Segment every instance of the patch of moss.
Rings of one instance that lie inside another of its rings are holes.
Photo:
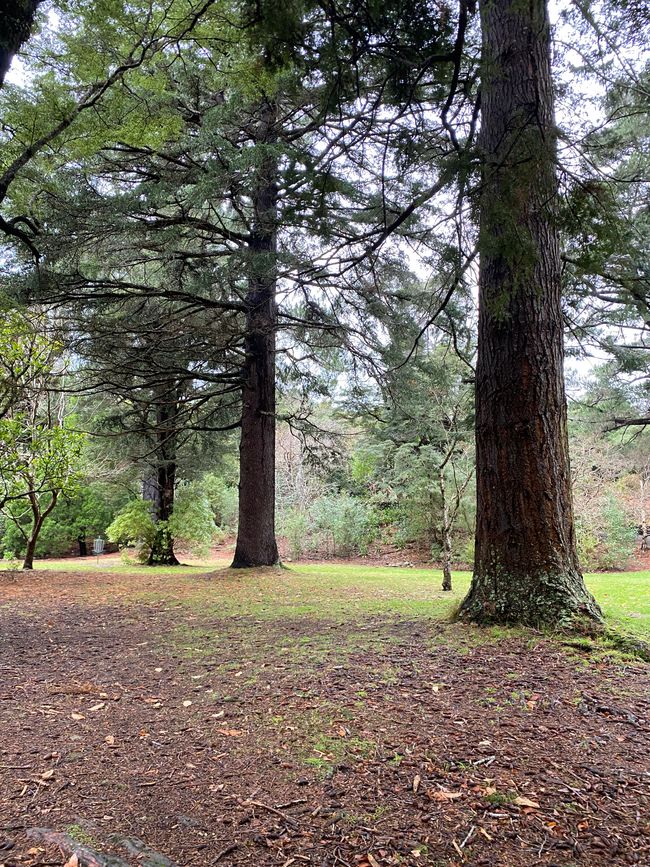
[[[65,827],[65,833],[79,844],[94,848],[98,847],[98,844],[94,837],[90,834],[79,824],[74,823]]]

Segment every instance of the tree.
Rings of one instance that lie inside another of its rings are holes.
[[[121,8],[117,3],[109,10],[105,7],[74,10],[67,4],[58,8],[60,34],[47,33],[39,52],[37,65],[41,74],[21,89],[5,89],[0,106],[3,123],[0,160],[0,231],[15,242],[18,251],[25,247],[37,262],[40,255],[36,240],[42,229],[39,219],[39,207],[32,202],[27,209],[22,187],[26,168],[45,163],[47,175],[52,173],[52,147],[55,143],[68,160],[102,147],[106,127],[128,129],[128,113],[121,114],[122,95],[116,92],[127,75],[138,70],[155,55],[179,44],[199,23],[215,0],[202,0],[198,6],[171,3],[164,8],[145,0],[139,8],[136,3]],[[0,88],[12,56],[29,36],[39,0],[9,0],[4,30],[0,39]],[[114,98],[108,108],[104,105],[107,94]],[[107,125],[102,110],[112,119]],[[88,51],[88,44],[95,46],[93,52]]]
[[[12,320],[16,323],[8,354],[2,363],[5,380],[19,369],[22,375],[10,388],[11,402],[5,404],[3,417],[0,421],[0,477],[3,489],[0,508],[8,519],[14,523],[24,539],[26,547],[23,568],[31,570],[38,538],[45,521],[55,507],[60,495],[74,492],[81,479],[83,436],[70,429],[64,397],[51,392],[53,383],[60,371],[60,347],[37,332],[35,327],[15,314]]]
[[[479,325],[476,382],[477,507],[475,563],[472,585],[460,608],[461,616],[477,621],[563,626],[579,619],[601,621],[600,609],[585,587],[578,563],[571,497],[566,408],[563,374],[563,326],[561,304],[561,261],[556,217],[557,185],[555,173],[556,139],[550,59],[550,32],[546,0],[535,0],[525,5],[515,0],[482,0],[480,7],[483,46],[480,149],[483,161],[480,215]]]
[[[13,58],[30,36],[37,8],[41,0],[3,0],[0,4],[0,13],[3,19],[3,28],[0,34],[0,88],[3,83]]]
[[[466,533],[473,528],[471,507],[469,517],[464,513],[468,505],[466,494],[474,473],[472,440],[473,392],[469,381],[473,372],[469,362],[458,357],[446,336],[439,331],[430,336],[426,347],[420,347],[407,365],[391,369],[389,359],[403,356],[404,348],[417,332],[417,321],[407,321],[395,330],[396,345],[385,348],[389,367],[380,378],[383,399],[380,406],[368,406],[367,442],[379,446],[381,456],[373,470],[379,497],[395,502],[403,513],[412,515],[425,539],[431,547],[434,559],[440,559],[443,570],[442,590],[452,590],[453,537],[461,528]]]
[[[89,396],[110,396],[99,412],[94,399],[84,401],[88,429],[98,438],[115,442],[122,458],[127,457],[141,477],[143,496],[148,505],[155,530],[153,542],[149,547],[148,565],[177,565],[173,520],[178,473],[199,471],[206,458],[196,454],[195,443],[202,435],[204,448],[212,446],[210,457],[213,466],[219,455],[219,444],[214,442],[214,432],[222,434],[238,425],[237,407],[232,407],[232,393],[240,388],[238,371],[219,366],[219,343],[215,338],[215,323],[206,310],[191,316],[187,306],[157,298],[146,298],[139,302],[127,296],[122,302],[96,303],[90,316],[86,316],[83,333],[68,335],[80,363],[71,387]],[[173,278],[162,279],[168,289],[173,283]],[[155,292],[157,283],[152,279],[151,290]]]
[[[618,371],[616,361],[611,361],[593,369],[586,381],[582,380],[570,405],[570,451],[578,545],[581,562],[589,571],[625,567],[634,549],[634,541],[637,534],[644,536],[647,517],[645,499],[648,475],[650,431],[633,428],[618,428],[612,424],[612,418],[637,416],[643,403],[645,383],[636,381],[637,377],[625,377]]]
[[[265,96],[261,110],[255,140],[257,146],[265,149],[253,185],[253,215],[248,243],[250,254],[248,289],[244,299],[246,314],[240,448],[239,515],[236,547],[232,564],[233,568],[275,565],[279,560],[275,531],[275,488],[276,386],[275,361],[277,318],[276,311],[277,257],[277,185],[278,159],[270,150],[276,138],[277,113],[273,97]]]
[[[237,360],[241,391],[240,514],[235,566],[272,564],[278,557],[274,534],[275,349],[277,322],[276,297],[279,226],[288,234],[296,223],[333,224],[331,216],[320,209],[328,191],[312,190],[309,184],[320,160],[324,188],[336,153],[318,156],[313,136],[327,89],[317,86],[307,100],[300,86],[303,73],[285,52],[283,22],[292,20],[293,9],[256,20],[252,3],[233,8],[233,18],[216,16],[184,52],[182,61],[155,70],[160,84],[159,109],[165,118],[173,118],[157,143],[150,124],[145,137],[123,135],[97,159],[86,162],[89,182],[80,195],[76,182],[61,185],[59,213],[48,212],[48,224],[59,229],[44,240],[45,256],[39,288],[50,302],[64,296],[97,305],[94,296],[123,304],[126,296],[174,296],[189,305],[241,316],[239,341],[228,346],[230,370]],[[147,110],[151,90],[149,80],[141,93],[134,92],[135,115]],[[163,261],[169,263],[174,285],[150,278]],[[123,261],[96,256],[114,243]],[[133,257],[136,278],[125,274],[124,249]],[[205,65],[200,38],[209,43],[214,63]],[[278,175],[280,144],[285,154],[283,178]],[[216,51],[211,39],[216,30],[225,49]],[[279,214],[280,190],[290,199]],[[109,209],[116,206],[122,223],[119,227]],[[171,436],[166,436],[167,452],[172,448]],[[170,455],[162,462],[171,468]],[[310,175],[300,167],[309,164]]]

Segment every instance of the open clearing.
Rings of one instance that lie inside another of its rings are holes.
[[[650,779],[647,769],[650,722],[650,678],[646,664],[586,640],[569,643],[531,632],[476,629],[444,622],[467,585],[468,575],[455,575],[457,590],[451,595],[440,592],[438,571],[330,565],[242,572],[118,567],[107,571],[93,567],[0,576],[0,865],[63,865],[76,849],[82,865],[101,852],[100,864],[154,867],[225,864],[384,867],[388,865],[554,865],[650,864]],[[650,638],[650,573],[590,576],[588,583],[616,626],[639,637]]]

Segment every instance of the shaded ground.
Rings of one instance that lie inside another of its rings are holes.
[[[448,598],[428,589],[432,602],[423,600],[421,586],[389,569],[387,579],[352,582],[273,570],[261,573],[218,573],[212,578],[165,573],[36,573],[13,580],[0,574],[0,865],[63,865],[76,847],[82,867],[89,853],[114,853],[117,865],[344,865],[561,865],[650,864],[650,778],[647,771],[650,724],[650,679],[647,666],[589,645],[567,646],[534,634],[449,626],[435,618]],[[58,838],[36,834],[36,827],[66,835]]]

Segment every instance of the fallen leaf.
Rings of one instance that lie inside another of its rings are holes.
[[[90,708],[90,711],[93,712],[97,711],[105,707],[105,702],[102,701],[94,705]]]
[[[371,853],[368,853],[366,857],[371,867],[380,867],[379,863],[377,861]]]
[[[413,780],[412,786],[413,792],[417,794],[420,785],[421,779],[420,775],[416,775]]]
[[[71,712],[71,717],[74,721],[78,721],[86,719],[84,715],[77,712]]]
[[[113,735],[109,735],[105,737],[105,743],[110,746],[113,746],[115,743],[115,738]]]
[[[540,804],[525,797],[518,796],[513,803],[518,806],[527,807],[537,809],[541,806],[539,805]]]
[[[217,731],[226,736],[235,737],[241,736],[243,732],[241,730],[229,729],[221,729]]]
[[[77,854],[74,852],[64,866],[65,867],[79,867],[79,860]]]
[[[190,700],[186,700],[182,702],[184,708],[185,707],[189,707],[192,705],[192,701]]]
[[[444,790],[440,790],[435,792],[430,796],[433,800],[440,801],[444,801],[453,800],[462,797],[462,792],[451,792]]]
[[[48,780],[52,778],[53,777],[55,772],[54,769],[50,769],[41,774],[41,779],[44,780]]]

